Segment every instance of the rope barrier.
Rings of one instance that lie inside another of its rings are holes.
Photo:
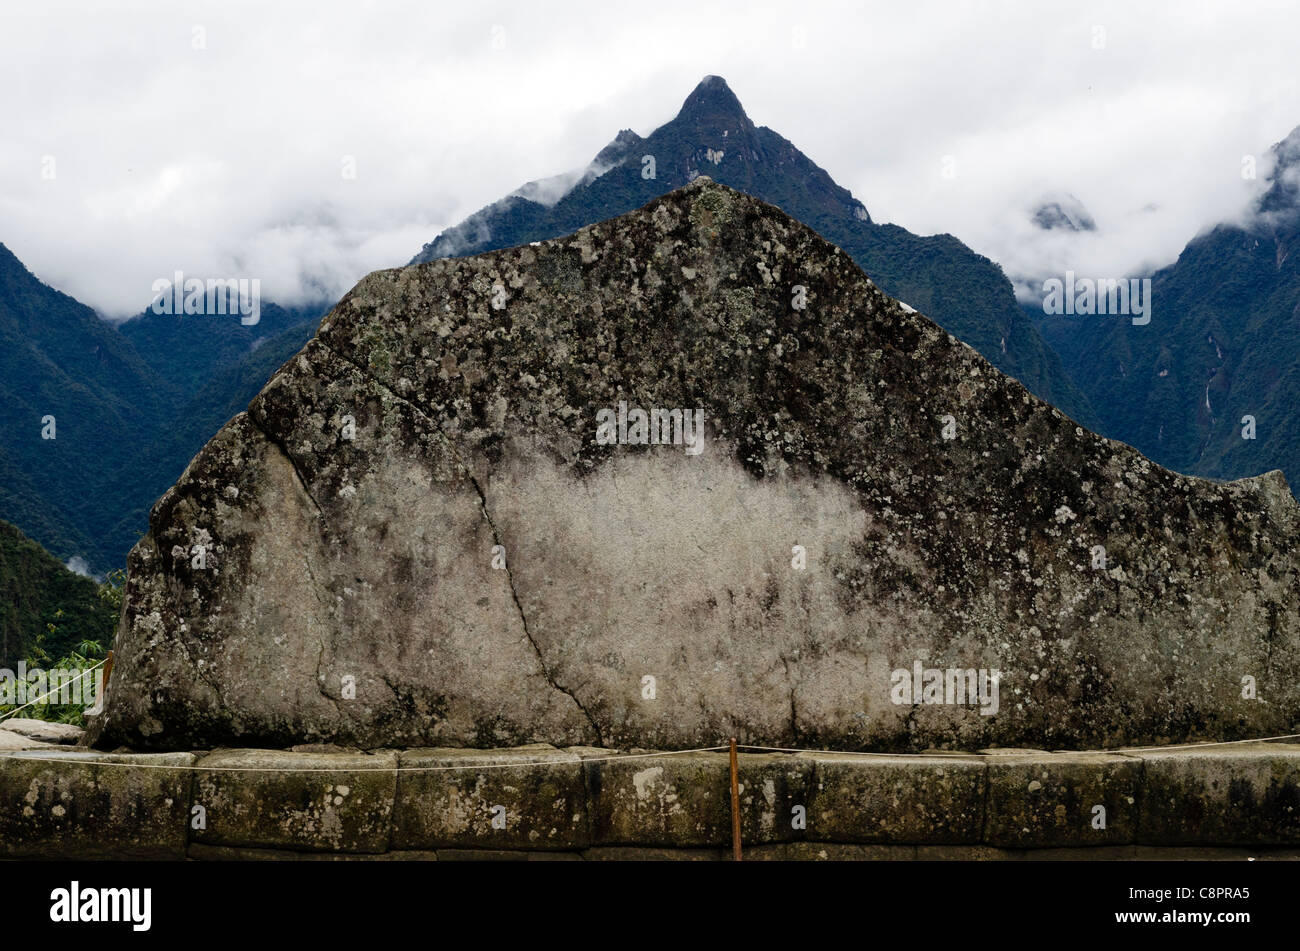
[[[1107,749],[1052,751],[1043,752],[1083,753],[1107,753],[1116,754],[1183,749],[1194,749],[1252,743],[1261,743],[1300,738],[1300,733],[1260,738],[1252,738],[1230,741],[1213,741],[1141,747],[1126,747]],[[894,757],[928,755],[924,753],[902,753],[863,751],[839,751],[773,747],[741,744],[742,749],[753,751],[789,753],[793,754],[804,753],[846,755],[870,757],[875,756]],[[968,751],[934,751],[943,756]],[[968,755],[982,755],[975,753],[968,753]]]
[[[0,752],[0,759],[20,759],[45,762],[58,761],[96,766],[121,767],[137,769],[163,769],[204,772],[341,773],[381,773],[474,771],[552,765],[558,764],[555,759],[439,766],[349,767],[282,767],[206,766],[199,764],[169,764],[118,762],[96,759],[62,758],[52,754],[77,752],[88,754],[98,751],[56,750]],[[1300,733],[1261,738],[1142,747],[1056,752],[1099,753],[1128,753],[1203,748],[1269,742],[1300,738]],[[839,751],[737,744],[736,750],[793,754],[835,755],[879,757],[920,756],[926,754],[861,751]],[[582,757],[581,762],[600,762],[623,761],[685,755],[696,753],[730,751],[729,744],[710,747],[638,753],[614,753],[606,756]],[[150,755],[146,754],[101,754],[106,755]],[[962,751],[940,751],[946,755]],[[274,750],[264,752],[279,753],[286,751]]]
[[[817,750],[809,749],[773,747],[741,744],[739,748],[748,751],[796,754],[802,753],[844,755],[868,757],[884,757],[915,756],[926,755],[922,753],[908,753],[864,751]],[[946,755],[957,752],[966,752],[964,751],[941,751]],[[973,752],[967,755],[978,755]]]
[[[1097,751],[1100,752],[1115,752],[1120,753],[1153,751],[1192,748],[1201,748],[1248,743],[1269,742],[1290,739],[1300,738],[1300,733],[1262,738],[1249,739],[1233,741],[1217,741],[1183,744],[1177,744],[1165,746],[1129,747],[1108,751]]]
[[[86,765],[101,766],[116,766],[139,769],[166,769],[211,772],[254,772],[299,773],[431,772],[493,769],[551,765],[558,764],[555,759],[521,762],[473,764],[448,766],[406,767],[267,767],[207,766],[188,764],[127,763],[95,760],[85,760]],[[727,745],[695,749],[621,754],[583,758],[582,762],[622,761],[727,750]],[[38,761],[59,760],[50,753],[73,751],[51,750],[17,751],[0,755],[0,760],[5,758]],[[65,758],[62,762],[78,762],[78,760]],[[286,751],[265,751],[279,754]]]

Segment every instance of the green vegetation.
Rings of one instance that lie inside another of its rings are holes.
[[[121,611],[124,571],[115,571],[102,584],[68,570],[55,558],[10,524],[0,521],[0,668],[14,670],[20,660],[30,669],[85,668],[105,658]],[[80,723],[82,707],[40,704],[24,709],[21,716]],[[14,707],[0,706],[0,716]]]
[[[264,301],[259,324],[246,327],[233,317],[141,315],[119,326],[103,320],[88,307],[40,282],[0,243],[0,393],[8,422],[0,431],[0,517],[14,523],[61,560],[82,557],[96,574],[122,567],[129,549],[146,530],[148,509],[179,476],[193,456],[229,418],[245,408],[273,371],[312,336],[322,308],[286,309]],[[43,438],[44,418],[54,417],[54,439]]]
[[[109,644],[120,608],[120,572],[104,585],[70,571],[58,560],[10,524],[0,521],[0,666],[11,667],[19,658],[41,666],[77,651],[86,643]]]
[[[17,704],[9,705],[0,704],[0,717],[15,710],[22,717],[84,726],[85,704],[59,704],[52,701],[59,699],[56,693],[50,692],[43,701],[24,705]],[[108,650],[98,641],[83,641],[74,648],[56,659],[47,659],[39,665],[46,670],[90,670],[105,659]],[[81,690],[93,690],[92,678],[97,676],[92,674],[83,679]],[[27,660],[28,670],[36,665],[33,660]],[[37,644],[35,648],[37,653],[44,654],[41,645]],[[50,624],[51,632],[55,631],[55,625]],[[0,730],[4,721],[0,720]]]
[[[1176,471],[1219,479],[1235,479],[1281,468],[1294,489],[1300,484],[1300,430],[1292,423],[1300,394],[1300,249],[1300,188],[1293,182],[1300,167],[1300,128],[1275,149],[1280,165],[1260,208],[1265,213],[1244,226],[1221,225],[1189,242],[1176,262],[1152,275],[1152,322],[1136,327],[1125,317],[1036,317],[1044,334],[1097,409],[1103,434],[1133,445],[1155,461]],[[1246,415],[1256,419],[1255,439],[1241,438]]]

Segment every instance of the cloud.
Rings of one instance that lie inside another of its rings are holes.
[[[290,304],[340,294],[369,270],[403,264],[443,228],[527,183],[584,167],[621,127],[645,134],[672,116],[701,76],[723,74],[755,120],[789,138],[865,203],[872,216],[922,233],[951,232],[1019,277],[1069,267],[1080,273],[1127,274],[1170,262],[1192,234],[1247,207],[1255,187],[1239,175],[1243,155],[1259,156],[1300,123],[1300,10],[1286,3],[911,3],[660,3],[653,6],[600,3],[448,5],[419,2],[131,3],[106,6],[86,0],[8,9],[1,43],[0,238],[43,279],[116,318],[143,310],[155,279],[172,274],[260,277],[265,298]],[[1097,233],[1044,235],[1026,219],[1026,206],[1043,193],[1075,194],[1098,222]],[[956,176],[941,174],[947,156]]]
[[[93,577],[89,564],[82,556],[74,556],[67,561],[65,566],[68,570],[78,575],[86,577]]]

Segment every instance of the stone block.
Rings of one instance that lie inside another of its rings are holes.
[[[426,749],[401,752],[393,844],[395,849],[581,849],[590,844],[585,786],[580,756],[544,744],[502,750]]]
[[[1145,845],[1300,845],[1300,744],[1256,743],[1248,744],[1137,753],[1144,765],[1144,790],[1138,842]]]
[[[217,751],[202,758],[195,776],[193,804],[203,807],[205,828],[191,831],[191,841],[204,844],[305,851],[374,853],[388,850],[396,788],[397,755],[391,752],[374,754],[302,753],[260,750]]]
[[[954,755],[866,755],[835,753],[799,754],[814,764],[814,779],[808,816],[809,835],[815,839],[838,842],[924,845],[937,844],[976,844],[981,841],[984,813],[986,765],[982,757]]]
[[[49,750],[0,755],[0,856],[75,859],[179,859],[185,856],[192,774],[183,768],[195,762],[190,753],[135,755]]]
[[[989,845],[1011,848],[1091,847],[1125,845],[1134,843],[1138,821],[1137,799],[1143,763],[1136,758],[1106,753],[1043,753],[1022,755],[987,756],[989,791],[985,838]]]

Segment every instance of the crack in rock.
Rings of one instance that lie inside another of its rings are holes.
[[[269,428],[256,418],[252,413],[247,413],[248,419],[253,425],[291,466],[298,484],[315,509],[319,518],[324,522],[325,515],[319,503],[316,499],[296,461],[282,440],[272,433]]]
[[[325,350],[353,368],[366,381],[381,389],[393,399],[410,408],[428,424],[428,434],[439,438],[461,468],[465,479],[475,490],[485,520],[497,545],[503,545],[500,535],[489,511],[486,496],[479,481],[439,423],[418,403],[393,391],[385,382],[377,378],[354,360],[332,347],[318,336],[317,341]],[[505,570],[511,593],[526,638],[534,651],[543,677],[550,686],[571,699],[585,717],[596,736],[598,745],[604,746],[604,735],[596,719],[573,691],[557,682],[548,668],[539,645],[533,636],[516,589],[514,578],[507,558]]]
[[[560,684],[556,681],[546,665],[541,649],[531,633],[523,607],[518,596],[508,556],[505,563],[505,570],[512,597],[519,615],[525,636],[535,652],[543,676],[552,687],[572,699],[592,727],[600,747],[605,745],[602,731],[594,717],[579,699],[574,692]],[[492,533],[495,544],[504,546],[502,540],[488,509],[486,497],[477,479],[472,475],[468,475],[468,479],[477,492],[484,517]]]
[[[324,522],[326,515],[312,492],[304,475],[284,442],[275,436],[263,422],[258,419],[250,412],[247,417],[254,426],[289,464],[299,487],[315,509],[318,517]],[[337,722],[341,723],[345,718],[339,704],[339,699],[331,696],[326,692],[321,672],[321,667],[326,649],[324,639],[317,637],[318,651],[315,679],[318,691],[322,697],[333,704]],[[335,605],[322,592],[328,592],[328,587],[321,584],[317,578],[305,551],[302,562],[308,577],[313,595],[320,604],[332,612]]]
[[[789,689],[789,696],[791,727],[793,741],[797,747],[800,742],[800,736],[798,726],[798,717],[796,703],[796,688],[792,679],[789,659],[784,656],[780,657],[784,668]]]

